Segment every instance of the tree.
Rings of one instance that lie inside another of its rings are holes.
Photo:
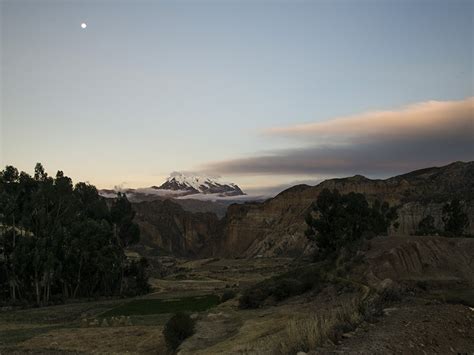
[[[124,271],[125,275],[126,288],[128,296],[134,296],[150,292],[151,287],[148,281],[148,274],[147,270],[149,265],[147,258],[141,257],[139,260],[130,262]]]
[[[114,227],[114,234],[120,246],[123,248],[127,247],[138,242],[140,234],[139,228],[137,224],[132,221],[135,216],[135,211],[133,211],[132,207],[125,194],[119,192],[111,207],[111,219]],[[123,292],[124,280],[124,274],[126,266],[126,259],[123,255],[121,271],[120,294]]]
[[[113,205],[113,214],[94,186],[86,183],[78,183],[73,187],[72,180],[59,170],[55,176],[48,176],[42,165],[37,163],[33,177],[8,165],[0,174],[0,302],[14,302],[18,299],[39,305],[49,304],[59,297],[63,299],[99,295],[116,295],[122,292],[124,277],[123,273],[127,260],[125,256],[124,248],[139,240],[139,228],[133,221],[134,213],[130,204],[125,196]],[[132,281],[124,283],[132,289],[133,294],[141,294],[149,291],[147,280],[148,276],[146,271],[147,263],[145,259],[128,266],[126,277]]]
[[[469,224],[469,220],[466,213],[464,213],[462,204],[458,199],[454,199],[443,207],[443,212],[444,232],[446,236],[451,237],[459,237],[463,236],[465,230]]]
[[[20,218],[20,211],[18,207],[19,193],[19,188],[18,184],[20,175],[15,167],[11,166],[6,166],[5,170],[1,172],[0,187],[0,217],[1,229],[0,242],[4,261],[3,266],[4,277],[7,281],[11,297],[14,303],[16,299],[18,283],[14,265],[11,260],[11,254],[16,246],[18,228],[18,222]]]
[[[316,242],[319,251],[319,255],[323,257],[336,254],[344,247],[348,246],[365,237],[369,237],[386,234],[391,224],[397,217],[395,208],[390,208],[387,203],[381,203],[377,201],[371,207],[363,194],[352,192],[346,195],[341,195],[338,190],[323,189],[320,193],[316,202],[312,204],[311,211],[307,216],[306,221],[308,228],[306,232],[307,237]]]
[[[110,213],[111,214],[111,218],[115,228],[115,232],[120,241],[121,245],[125,248],[129,246],[138,242],[140,234],[139,228],[137,224],[133,222],[135,216],[135,212],[132,208],[131,204],[127,198],[126,195],[119,192],[117,196],[112,205]]]
[[[431,236],[436,235],[438,234],[438,230],[435,226],[435,220],[433,216],[429,215],[425,217],[419,222],[417,230],[415,231],[415,235],[426,236]]]

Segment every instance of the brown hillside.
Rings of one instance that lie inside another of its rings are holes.
[[[455,197],[465,201],[470,222],[469,233],[474,234],[474,162],[457,162],[443,167],[423,169],[384,180],[372,180],[359,175],[347,178],[327,180],[316,186],[299,185],[282,192],[274,198],[262,203],[229,206],[225,221],[224,234],[219,246],[220,253],[227,256],[244,255],[248,257],[260,255],[266,256],[299,254],[308,250],[308,243],[303,233],[305,228],[304,218],[312,202],[316,200],[319,194],[324,188],[337,189],[342,193],[357,192],[364,193],[369,200],[378,199],[386,201],[393,205],[399,206],[399,229],[390,233],[408,235],[414,232],[420,220],[429,214],[433,216],[437,225],[441,228],[442,206]]]

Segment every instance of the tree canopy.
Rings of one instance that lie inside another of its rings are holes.
[[[396,209],[392,207],[387,203],[376,200],[371,206],[363,194],[351,192],[345,195],[341,195],[338,190],[323,189],[317,199],[312,205],[310,212],[307,216],[306,221],[308,227],[306,233],[309,238],[315,241],[319,251],[319,255],[324,256],[336,253],[344,247],[364,237],[368,237],[386,234],[392,222],[397,218]]]
[[[119,195],[110,208],[93,185],[81,182],[75,185],[62,171],[58,171],[55,177],[49,176],[39,162],[35,167],[33,176],[20,172],[13,166],[7,166],[0,174],[0,302],[6,303],[20,300],[41,305],[69,298],[114,295],[125,292],[129,294],[144,292],[148,288],[144,271],[147,262],[129,262],[125,256],[124,248],[138,242],[140,233],[137,225],[133,221],[134,214],[130,204],[125,195]],[[124,282],[124,278],[136,278],[139,282]],[[123,284],[133,285],[134,289],[123,290]]]
[[[463,210],[462,204],[459,199],[455,199],[448,203],[443,207],[443,210],[444,234],[449,237],[460,237],[464,235],[466,229],[469,225],[469,220],[467,214]]]

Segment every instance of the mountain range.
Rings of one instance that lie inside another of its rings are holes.
[[[242,191],[240,187],[234,183],[221,181],[219,177],[215,177],[189,172],[173,172],[161,185],[144,188],[125,188],[103,189],[99,191],[100,195],[106,198],[115,198],[118,192],[125,193],[130,201],[135,203],[144,202],[170,200],[181,206],[184,210],[195,213],[198,212],[212,212],[222,219],[229,205],[236,203],[242,203],[250,201],[262,201],[269,197],[261,195],[248,195]]]
[[[100,190],[100,194],[107,198],[114,198],[118,192],[126,193],[129,199],[136,202],[167,198],[181,198],[203,200],[209,201],[216,200],[240,200],[259,199],[259,197],[248,196],[242,191],[238,185],[228,182],[223,182],[217,177],[213,177],[194,173],[182,172],[172,172],[164,183],[159,186],[153,186],[145,188],[125,188],[104,189]]]
[[[161,191],[166,194],[171,191],[176,194],[183,196],[199,194],[210,195],[216,195],[216,197],[241,196],[245,195],[241,189],[236,184],[221,182],[219,178],[202,175],[194,173],[177,172],[173,172],[161,186],[152,186],[151,188],[157,191]]]

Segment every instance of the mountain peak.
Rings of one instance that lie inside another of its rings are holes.
[[[233,183],[222,182],[219,177],[200,174],[192,172],[181,172],[173,171],[164,183],[158,187],[154,186],[153,188],[159,190],[169,190],[182,192],[186,195],[195,194],[216,194],[220,196],[233,196],[244,195],[241,189],[235,184]]]

